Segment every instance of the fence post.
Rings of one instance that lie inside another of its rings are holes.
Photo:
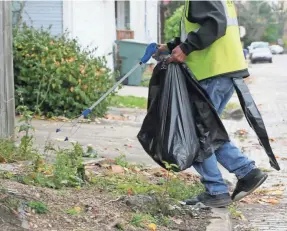
[[[12,16],[11,5],[12,1],[0,1],[0,138],[13,137],[14,133],[15,121],[15,110],[14,87],[13,59],[12,34]]]

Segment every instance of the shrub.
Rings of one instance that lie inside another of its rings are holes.
[[[164,31],[165,33],[165,41],[167,42],[175,38],[176,37],[180,36],[180,24],[183,12],[184,6],[178,7],[171,17],[166,20],[165,25]]]
[[[74,117],[82,113],[83,110],[89,107],[105,92],[111,87],[114,82],[113,73],[107,67],[105,57],[95,57],[94,53],[97,49],[82,48],[76,39],[70,39],[67,31],[62,35],[57,37],[50,34],[50,30],[39,29],[39,30],[23,25],[20,29],[16,27],[13,31],[14,38],[13,43],[15,83],[15,87],[18,94],[16,94],[16,105],[17,107],[22,99],[23,104],[29,106],[30,110],[47,117],[58,116]],[[105,113],[111,97],[108,97],[91,113],[95,115],[101,116]]]

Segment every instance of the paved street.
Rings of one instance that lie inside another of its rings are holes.
[[[281,183],[286,184],[287,170],[287,161],[283,159],[287,157],[287,118],[287,71],[286,67],[287,63],[287,55],[279,55],[274,57],[273,63],[255,64],[251,65],[250,69],[251,77],[250,90],[263,117],[270,138],[275,139],[271,144],[276,155],[280,157],[279,161],[282,171],[278,172],[269,168],[268,158],[258,143],[255,135],[245,119],[239,121],[223,121],[227,129],[236,144],[241,147],[245,154],[254,159],[259,167],[270,169],[269,178],[264,186],[268,186]],[[120,154],[126,154],[128,160],[141,163],[151,164],[156,166],[151,159],[143,150],[136,138],[138,132],[144,115],[143,112],[119,111],[120,114],[131,114],[132,121],[127,121],[104,122],[92,124],[83,124],[79,130],[70,140],[74,140],[79,142],[83,145],[92,144],[101,155],[110,157],[114,157]],[[285,199],[277,206],[255,208],[249,211],[247,206],[245,212],[249,213],[248,220],[260,230],[287,230],[287,213],[286,200],[287,196],[285,190]],[[37,144],[44,144],[47,138],[61,145],[68,144],[61,141],[68,133],[69,129],[63,128],[63,133],[56,134],[55,130],[61,123],[41,121],[34,121],[34,125],[36,129]],[[144,96],[147,90],[143,88],[126,87],[121,90],[121,95],[133,95]],[[232,135],[239,129],[244,129],[248,131],[247,140],[240,141]],[[224,170],[223,171],[225,178],[235,183],[235,178]],[[232,100],[237,101],[236,94]],[[274,228],[275,223],[277,228]]]

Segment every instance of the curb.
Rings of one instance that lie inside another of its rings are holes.
[[[229,212],[227,208],[213,208],[211,209],[212,215],[212,217],[210,221],[211,223],[207,226],[206,231],[232,231],[232,224]]]

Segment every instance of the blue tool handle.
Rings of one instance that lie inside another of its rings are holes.
[[[147,46],[149,47],[147,47],[144,55],[141,59],[141,63],[145,63],[144,64],[148,62],[152,56],[152,55],[156,53],[158,49],[158,45],[156,43],[152,43]]]
[[[82,116],[85,118],[91,113],[91,109],[89,108],[87,109],[82,112]]]

